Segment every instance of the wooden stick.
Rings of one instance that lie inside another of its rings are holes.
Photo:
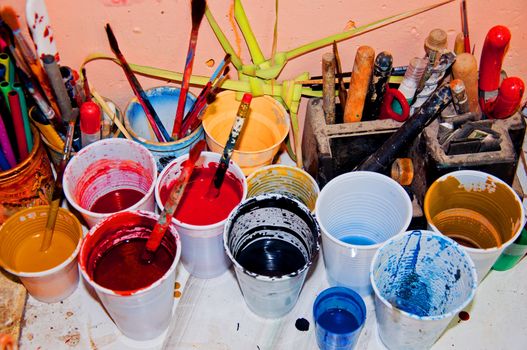
[[[469,106],[470,112],[478,114],[480,113],[480,109],[478,99],[478,70],[476,57],[469,53],[462,53],[457,56],[452,68],[452,72],[455,79],[460,79],[464,82],[469,102]]]
[[[112,121],[118,128],[125,137],[130,140],[134,140],[133,139],[127,130],[116,115],[112,112],[105,100],[99,95],[97,91],[96,92],[90,84],[90,87],[91,93],[96,102],[100,105],[104,112],[105,113],[109,116]]]
[[[335,56],[331,51],[322,55],[322,60],[323,90],[323,107],[326,123],[327,124],[335,124],[335,67],[336,63]]]
[[[362,46],[357,49],[354,63],[352,75],[348,91],[347,99],[343,119],[345,123],[354,122],[360,122],[364,106],[366,96],[369,84],[372,74],[375,55],[374,49],[368,46]]]

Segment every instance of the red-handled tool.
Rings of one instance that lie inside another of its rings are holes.
[[[481,55],[479,71],[479,88],[480,106],[485,114],[491,114],[493,103],[496,97],[497,91],[499,87],[501,70],[503,59],[511,38],[511,34],[508,28],[501,25],[497,25],[490,29],[486,36]]]
[[[525,88],[524,82],[519,77],[511,77],[504,79],[499,89],[498,96],[493,104],[492,109],[491,117],[498,119],[503,119],[511,116],[519,108]]]
[[[386,119],[390,118],[400,122],[404,122],[409,116],[410,108],[406,98],[398,89],[388,87],[386,90],[381,107],[379,115],[379,119]],[[395,99],[400,105],[402,110],[401,113],[397,113],[391,106]]]

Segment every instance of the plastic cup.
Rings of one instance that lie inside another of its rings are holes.
[[[452,240],[438,233],[422,230],[424,231],[410,231],[392,238],[383,244],[374,257],[371,267],[371,281],[375,294],[375,307],[378,331],[381,340],[388,349],[427,349],[431,347],[451,321],[453,317],[469,304],[474,296],[477,285],[477,273],[473,262],[463,248]]]
[[[252,197],[266,193],[277,193],[287,195],[302,202],[312,211],[314,211],[317,198],[320,191],[317,182],[306,172],[299,168],[291,166],[278,164],[265,166],[256,170],[247,177],[248,191],[248,197]]]
[[[125,111],[125,126],[134,140],[147,148],[153,155],[156,161],[159,173],[166,165],[176,158],[189,152],[190,148],[200,140],[204,138],[204,133],[202,125],[186,137],[170,142],[159,142],[153,132],[142,107],[135,97],[127,104]],[[145,92],[161,121],[170,135],[173,128],[180,92],[180,89],[172,86],[163,86],[147,89]],[[184,113],[188,112],[196,100],[195,96],[189,92],[186,99]]]
[[[309,268],[319,250],[319,227],[309,209],[301,202],[280,194],[265,194],[244,200],[230,215],[225,226],[224,235],[225,249],[235,268],[236,276],[246,304],[256,315],[266,318],[279,318],[288,313],[295,305]]]
[[[494,270],[501,271],[505,271],[510,269],[514,267],[527,253],[527,230],[524,228],[518,238],[504,250],[498,259],[495,263],[492,268]]]
[[[136,142],[124,139],[104,139],[91,144],[84,148],[74,157],[69,162],[64,173],[63,185],[65,196],[70,204],[81,214],[90,228],[103,219],[109,216],[113,212],[96,212],[92,210],[93,205],[97,203],[100,198],[114,194],[107,202],[122,210],[141,210],[154,211],[155,207],[154,189],[157,177],[157,170],[155,160],[151,153],[147,149]],[[139,195],[143,193],[143,197],[135,197],[136,200],[126,199],[126,193],[133,190],[138,192],[131,192]]]
[[[246,176],[262,166],[271,164],[281,145],[288,134],[290,126],[289,117],[284,107],[276,100],[269,96],[253,97],[250,107],[250,112],[245,122],[236,147],[231,158],[240,166]],[[209,149],[214,152],[222,153],[234,121],[240,102],[236,100],[236,93],[232,91],[224,91],[217,95],[216,100],[207,107],[203,115],[203,124]]]
[[[147,238],[159,217],[157,214],[144,211],[125,211],[111,215],[90,229],[81,246],[79,257],[79,265],[83,277],[95,291],[101,302],[119,329],[125,336],[137,340],[149,340],[157,337],[167,329],[171,318],[174,299],[173,295],[175,279],[175,270],[181,254],[181,244],[175,227],[172,223],[166,232],[161,243],[174,257],[172,263],[166,272],[157,280],[150,285],[132,290],[113,290],[102,286],[94,280],[94,270],[99,258],[113,246],[129,239]],[[136,259],[141,259],[139,254]]]
[[[348,288],[344,287],[331,287],[321,292],[317,297],[313,306],[313,316],[315,323],[315,331],[318,348],[324,350],[350,350],[355,347],[366,319],[366,307],[362,298],[359,294]]]
[[[7,220],[0,229],[0,264],[5,270],[19,278],[31,296],[40,301],[48,303],[58,302],[66,298],[74,292],[78,285],[79,276],[77,266],[77,259],[83,234],[81,225],[75,216],[65,209],[59,208],[53,237],[50,248],[45,252],[39,251],[46,225],[49,206],[35,206],[16,213]]]
[[[328,282],[332,286],[344,286],[352,289],[364,296],[372,293],[369,275],[369,269],[373,256],[382,243],[393,236],[406,231],[412,217],[412,207],[410,199],[405,190],[395,181],[387,176],[372,172],[362,171],[357,171],[344,174],[334,178],[322,189],[317,200],[315,214],[321,226],[323,254]]]
[[[524,210],[521,200],[511,187],[497,177],[480,171],[462,170],[446,174],[435,180],[426,192],[423,208],[430,229],[448,236],[464,246],[475,264],[480,283],[487,274],[502,252],[515,241],[520,234],[525,223]]]
[[[202,278],[212,278],[220,275],[227,271],[231,263],[224,251],[223,240],[223,231],[225,223],[227,219],[227,215],[222,220],[208,225],[198,225],[180,221],[174,216],[172,220],[176,227],[181,238],[184,249],[182,252],[181,259],[186,270],[195,277]],[[161,197],[161,192],[176,180],[179,176],[182,168],[182,164],[188,159],[188,154],[177,158],[167,165],[160,175],[155,187],[155,197],[160,210],[165,209]],[[245,200],[247,193],[247,185],[245,177],[240,167],[231,160],[226,177],[232,176],[241,183],[242,191],[239,201]],[[202,152],[200,158],[196,163],[195,168],[210,168],[219,162],[221,155],[211,152]],[[182,198],[180,205],[185,205],[185,198]],[[207,211],[202,213],[207,216]]]

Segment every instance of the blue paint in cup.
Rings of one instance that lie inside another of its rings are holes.
[[[316,339],[319,348],[325,350],[349,350],[354,348],[357,343],[358,339],[366,318],[366,307],[363,300],[360,295],[351,289],[344,287],[331,287],[321,292],[316,299],[313,306],[313,313],[315,324]]]

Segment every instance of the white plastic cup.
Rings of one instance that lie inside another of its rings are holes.
[[[378,331],[381,340],[388,349],[393,350],[429,349],[440,336],[455,315],[468,305],[474,297],[477,285],[477,273],[473,262],[463,248],[452,240],[438,233],[424,231],[410,231],[394,237],[387,241],[379,248],[372,261],[370,277],[375,294],[375,308]]]
[[[157,214],[144,211],[123,211],[111,215],[90,229],[81,246],[79,257],[79,265],[83,277],[95,291],[101,302],[121,332],[131,339],[144,341],[156,338],[166,330],[171,319],[174,300],[175,269],[179,261],[182,248],[175,226],[171,224],[163,237],[162,244],[174,253],[174,260],[165,274],[151,285],[131,291],[115,291],[104,287],[95,282],[93,278],[93,272],[98,249],[102,250],[101,254],[115,244],[133,236],[144,238],[151,232],[143,230],[138,236],[137,227],[152,229],[159,218]]]
[[[185,248],[182,252],[181,259],[186,270],[195,277],[204,279],[217,277],[227,271],[231,264],[225,253],[223,243],[223,230],[227,218],[215,223],[207,225],[196,225],[183,222],[179,220],[174,216],[172,220],[176,227]],[[188,159],[188,153],[171,161],[163,170],[160,174],[155,187],[155,198],[160,210],[164,210],[164,206],[162,202],[160,194],[162,189],[169,185],[179,177],[182,167],[183,162]],[[240,181],[242,188],[242,193],[240,202],[247,197],[247,183],[243,172],[239,166],[231,160],[229,164],[227,176],[230,174]],[[217,164],[221,158],[221,154],[210,152],[202,152],[198,161],[196,162],[195,167],[210,167],[211,163]],[[208,215],[204,211],[203,215]]]
[[[20,255],[27,240],[36,235],[43,237],[49,210],[49,206],[36,206],[14,213],[0,228],[0,264],[5,270],[19,278],[30,295],[41,302],[52,303],[58,302],[66,298],[74,292],[78,286],[79,276],[77,265],[77,258],[80,248],[83,233],[81,225],[77,218],[70,212],[63,208],[59,208],[55,229],[55,235],[59,234],[70,239],[73,248],[68,257],[55,266],[39,271],[21,269],[17,264],[17,260],[27,256],[28,252],[33,256],[33,251],[26,249],[24,255]],[[50,248],[46,254],[52,252],[57,252],[56,244],[58,240],[52,240]],[[65,249],[58,242],[58,249]]]
[[[357,171],[344,174],[336,177],[326,184],[319,194],[316,204],[315,213],[321,227],[323,254],[328,282],[332,286],[343,286],[354,290],[363,296],[373,293],[369,277],[369,268],[374,254],[384,241],[398,234],[406,231],[412,218],[412,207],[410,198],[402,186],[392,179],[379,173],[364,171]]]
[[[430,229],[448,236],[464,246],[475,264],[479,279],[478,283],[482,281],[503,251],[515,241],[520,234],[525,222],[524,208],[520,199],[513,189],[503,181],[492,175],[480,171],[468,170],[462,170],[448,173],[435,180],[426,192],[423,208]]]
[[[107,217],[112,213],[99,213],[89,210],[100,197],[113,191],[123,189],[130,189],[142,192],[145,196],[125,210],[139,210],[154,211],[155,207],[154,189],[157,177],[157,171],[155,159],[149,150],[136,142],[124,139],[113,138],[101,140],[81,149],[69,162],[64,172],[63,185],[65,196],[70,204],[81,214],[88,226],[92,227],[103,219]]]
[[[231,213],[225,226],[224,235],[225,249],[234,266],[238,282],[247,306],[257,315],[266,318],[278,318],[284,316],[295,306],[308,270],[319,250],[319,226],[309,209],[302,202],[280,194],[263,194],[245,200]]]

